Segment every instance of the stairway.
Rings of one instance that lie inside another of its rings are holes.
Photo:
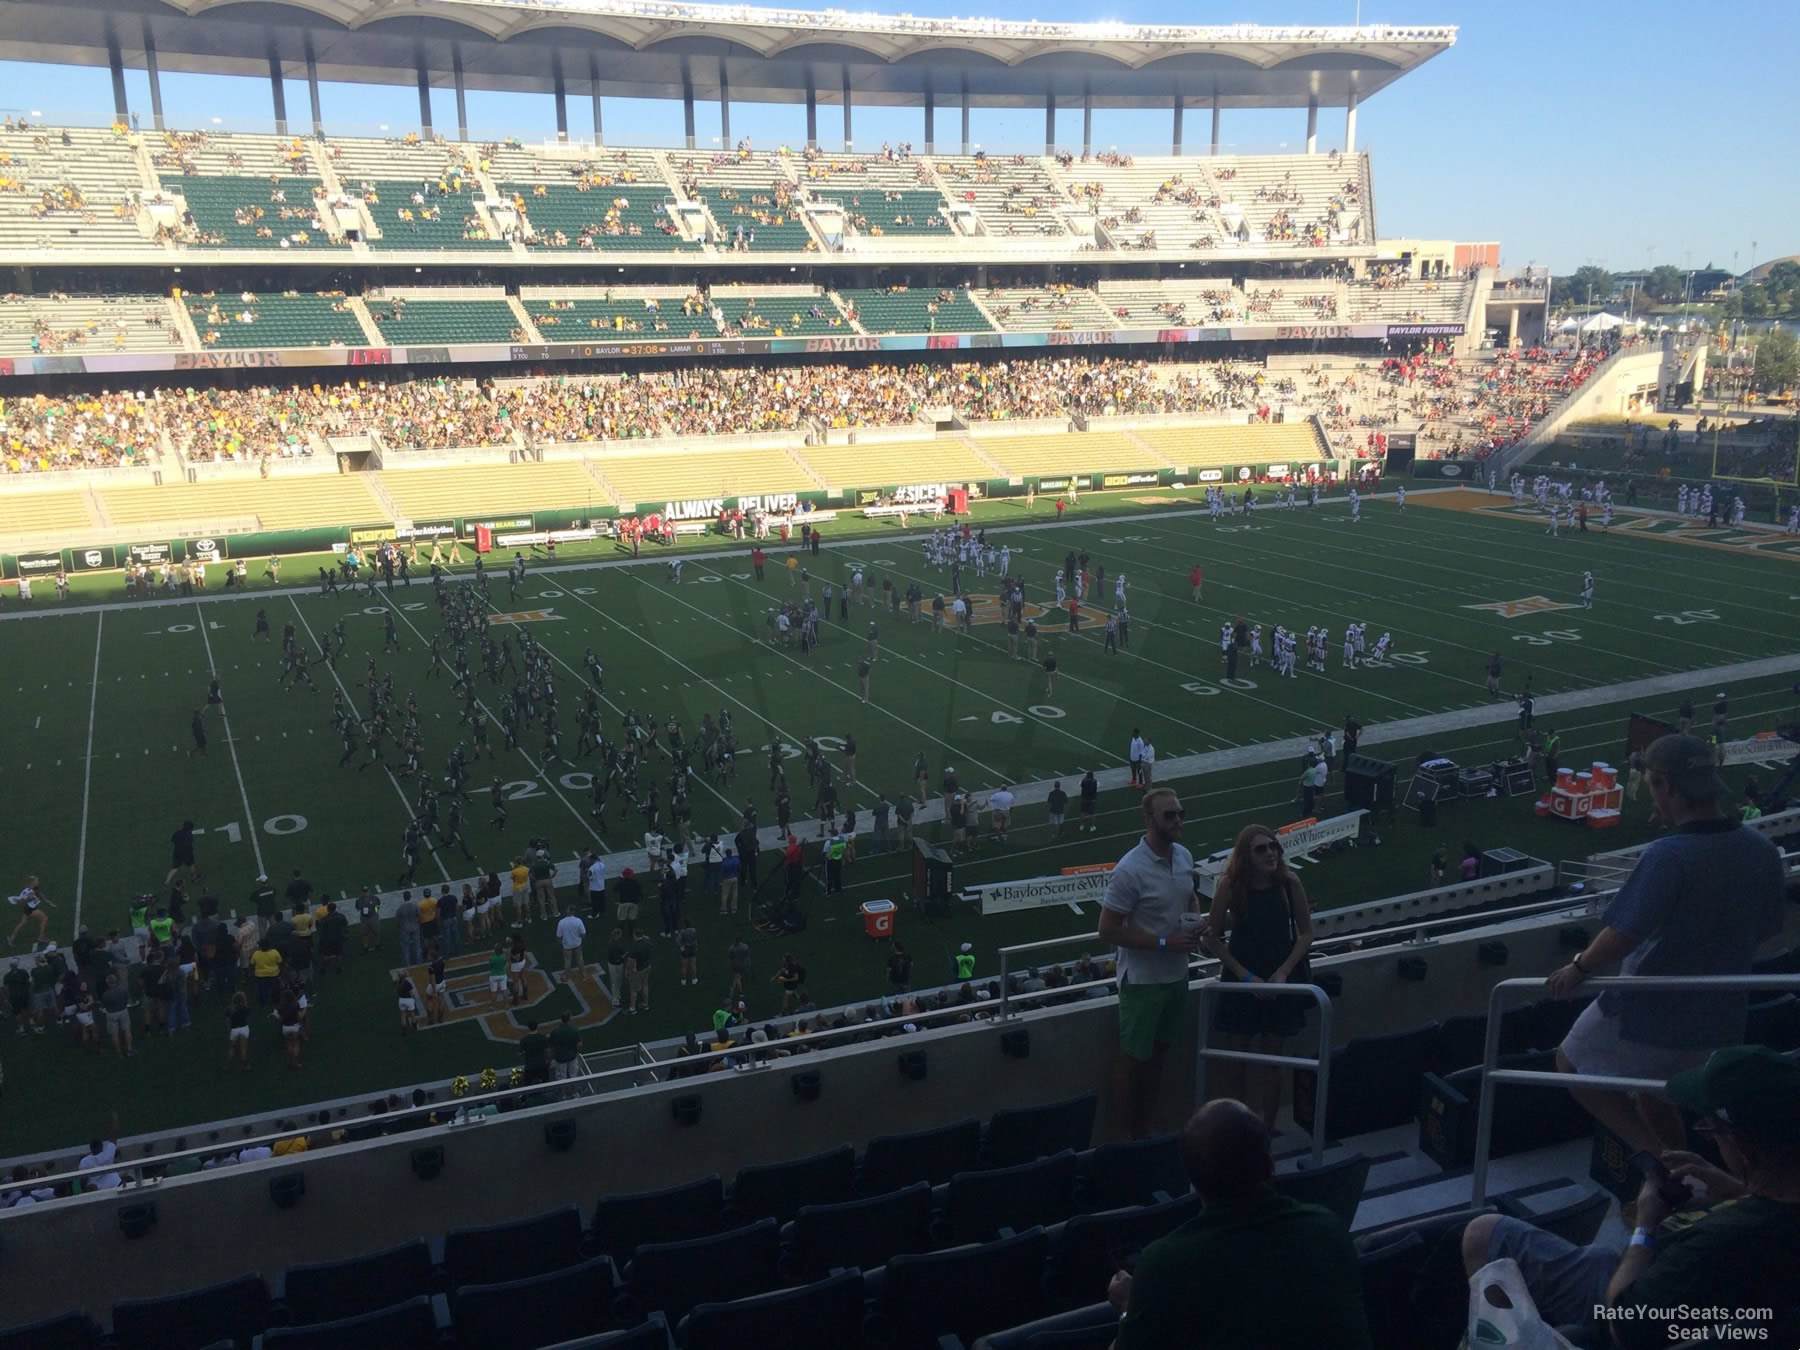
[[[597,463],[593,458],[584,457],[581,462],[584,471],[597,484],[607,501],[617,507],[625,500],[623,496],[604,475],[599,468]]]
[[[373,347],[383,347],[388,345],[376,325],[363,297],[352,295],[348,300],[350,310],[357,320],[369,345]]]
[[[528,341],[535,344],[543,343],[545,340],[541,335],[518,297],[509,293],[506,300]]]

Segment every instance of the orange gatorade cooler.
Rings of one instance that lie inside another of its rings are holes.
[[[891,940],[894,935],[896,911],[897,907],[892,900],[878,899],[862,903],[859,908],[864,920],[866,936],[878,940]]]

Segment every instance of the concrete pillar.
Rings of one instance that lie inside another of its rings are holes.
[[[1055,147],[1056,119],[1056,105],[1054,91],[1047,91],[1045,98],[1045,155],[1053,154]]]
[[[682,64],[684,126],[685,146],[690,151],[696,148],[694,91],[691,74],[685,59]]]
[[[816,149],[818,143],[817,120],[817,97],[815,88],[809,83],[806,92],[805,106],[806,116],[806,144],[809,149]]]
[[[558,143],[566,143],[568,139],[568,119],[566,83],[559,54],[553,57],[552,66],[555,116]]]
[[[452,68],[458,138],[462,143],[469,140],[469,132],[466,99],[466,83],[460,47],[460,43],[452,43]]]
[[[1221,118],[1222,110],[1218,99],[1215,95],[1212,108],[1211,129],[1211,154],[1215,156],[1219,154],[1221,137]]]
[[[851,153],[853,149],[853,136],[852,117],[853,101],[848,67],[844,67],[842,74],[843,142],[844,153]]]
[[[314,51],[310,34],[304,37],[306,75],[313,132],[316,137],[323,138],[322,114],[316,55]]]
[[[1509,349],[1517,342],[1519,321],[1519,306],[1515,304],[1509,307],[1508,344]]]
[[[1307,154],[1315,154],[1317,150],[1317,134],[1318,106],[1316,96],[1309,99],[1307,114],[1305,150]]]
[[[153,118],[153,128],[161,132],[164,128],[158,56],[147,20],[143,34],[143,46]]]
[[[425,140],[431,140],[433,133],[429,72],[425,66],[422,50],[416,57],[416,74],[420,113],[421,133]]]
[[[1173,105],[1172,154],[1178,156],[1183,153],[1183,128],[1184,106],[1183,97],[1178,94],[1174,96]]]
[[[732,138],[730,126],[730,100],[728,74],[725,61],[722,57],[719,64],[719,93],[721,128],[721,145],[728,150],[732,147]]]
[[[273,107],[276,134],[285,135],[287,131],[287,117],[285,101],[285,92],[281,61],[277,53],[271,49],[267,58],[272,91]]]
[[[971,107],[969,90],[965,81],[961,90],[961,155],[968,156],[971,151]]]
[[[129,111],[122,53],[119,40],[109,19],[106,25],[106,37],[116,117],[121,121],[128,121]]]
[[[590,85],[594,139],[596,146],[604,144],[603,127],[602,98],[600,86],[597,57],[590,54]]]
[[[1354,153],[1355,149],[1357,98],[1354,88],[1349,91],[1346,116],[1345,151],[1346,155]]]
[[[1083,104],[1082,152],[1084,156],[1092,154],[1092,133],[1093,105],[1091,91],[1084,91]]]
[[[924,134],[923,139],[925,154],[934,154],[935,136],[934,119],[935,109],[935,98],[933,90],[927,89],[924,93]]]

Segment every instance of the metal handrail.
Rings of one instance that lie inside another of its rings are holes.
[[[1323,1164],[1329,1096],[1331,1041],[1331,999],[1318,985],[1225,982],[1217,980],[1200,986],[1198,1041],[1196,1057],[1196,1097],[1204,1101],[1205,1065],[1208,1058],[1272,1066],[1314,1069],[1317,1073],[1311,1154],[1315,1168]],[[1207,1015],[1210,994],[1260,995],[1309,995],[1320,1008],[1318,1054],[1312,1057],[1214,1049],[1209,1044],[1210,1019]]]
[[[1591,906],[1594,891],[1583,895],[1559,897],[1477,913],[1463,913],[1349,933],[1315,937],[1308,956],[1318,957],[1324,948],[1350,947],[1404,934],[1421,935],[1432,931],[1483,922],[1557,913]],[[1101,940],[1097,932],[1034,941],[997,949],[1001,960],[1000,978],[1001,986],[1000,1007],[1003,1017],[1012,1002],[1039,999],[1085,987],[1077,984],[1039,994],[1010,994],[1008,975],[1012,955]],[[1189,981],[1217,973],[1220,963],[1211,957],[1189,961]],[[1323,954],[1348,954],[1341,951]]]
[[[953,1004],[948,1007],[785,1037],[779,1042],[756,1043],[746,1040],[719,1051],[706,1050],[687,1056],[589,1073],[582,1080],[592,1096],[604,1095],[623,1079],[626,1087],[641,1086],[629,1080],[651,1068],[662,1084],[674,1081],[667,1071],[679,1067],[704,1073],[711,1064],[735,1058],[746,1068],[771,1066],[778,1059],[791,1058],[796,1049],[832,1050],[842,1048],[872,1027],[897,1030],[904,1023],[920,1024],[965,1018],[999,1007],[997,1001],[986,1004]],[[539,1083],[502,1086],[487,1092],[471,1091],[448,1102],[436,1101],[420,1107],[405,1106],[347,1123],[333,1123],[332,1130],[374,1125],[386,1134],[402,1123],[419,1119],[419,1124],[407,1128],[426,1128],[431,1115],[454,1111],[458,1118],[439,1123],[446,1129],[476,1124],[475,1108],[501,1105],[504,1101],[542,1094],[547,1098],[519,1110],[568,1109],[569,1103],[560,1096],[561,1085],[554,1079]],[[323,1131],[325,1127],[280,1130],[127,1160],[122,1158],[105,1170],[126,1176],[124,1188],[158,1183],[163,1177],[144,1178],[144,1169],[165,1170],[170,1163],[191,1158],[204,1160]],[[31,1178],[32,1188],[95,1179],[92,1173],[76,1167]],[[311,1151],[283,1156],[279,1162],[305,1166]],[[110,1193],[119,1187],[97,1192],[84,1187],[81,1197]],[[980,1020],[998,1021],[997,1015]]]
[[[1545,980],[1538,977],[1517,977],[1497,982],[1490,991],[1471,1185],[1471,1205],[1480,1206],[1486,1202],[1488,1165],[1492,1142],[1492,1116],[1495,1085],[1500,1084],[1568,1089],[1575,1085],[1614,1091],[1664,1093],[1666,1081],[1610,1076],[1497,1068],[1503,1006],[1510,992],[1527,989],[1543,992]],[[1588,978],[1578,987],[1582,990],[1626,990],[1645,993],[1689,991],[1748,992],[1762,990],[1800,990],[1800,974],[1735,975],[1731,976],[1619,976]]]

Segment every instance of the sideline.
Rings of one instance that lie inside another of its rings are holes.
[[[1706,685],[1800,672],[1800,653],[1767,658],[1592,687],[1536,698],[1535,712],[1540,722],[1547,716],[1686,691]],[[1166,784],[1224,771],[1289,760],[1297,762],[1313,743],[1314,737],[1301,736],[1156,761],[1156,782]],[[1517,705],[1509,698],[1488,704],[1366,726],[1359,744],[1366,747],[1509,723],[1517,719]],[[640,873],[648,866],[647,849],[639,848],[604,854],[609,882],[629,867]],[[1018,807],[1043,803],[1055,782],[1080,782],[1073,774],[1058,779],[1011,785]],[[1102,792],[1129,787],[1130,771],[1127,766],[1094,770]],[[764,826],[757,831],[760,850],[771,862],[786,838],[777,826]],[[915,808],[914,830],[945,818],[941,797]],[[556,877],[558,889],[578,885],[579,858],[558,863]],[[379,892],[383,917],[391,917],[399,901],[399,890]],[[873,834],[867,804],[857,804],[858,837]],[[793,829],[806,844],[818,842],[802,829],[814,819],[796,816]],[[982,798],[994,785],[969,790]]]

